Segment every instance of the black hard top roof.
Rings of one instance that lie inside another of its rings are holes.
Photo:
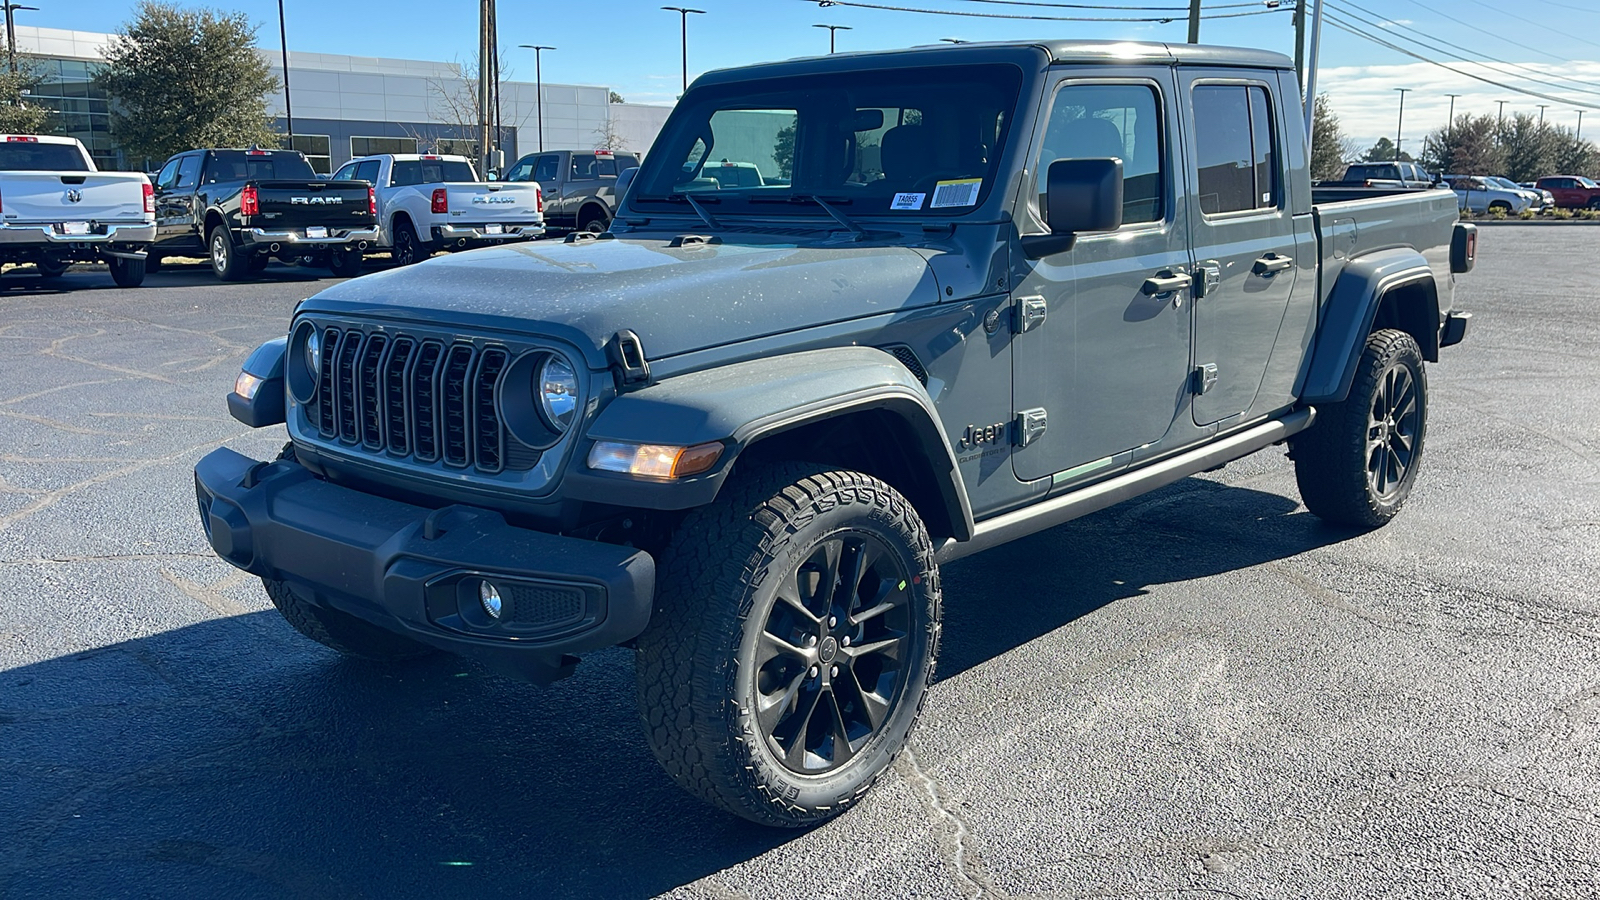
[[[838,53],[711,71],[696,80],[699,85],[857,69],[893,68],[907,66],[990,62],[1115,64],[1155,64],[1293,69],[1293,60],[1282,54],[1258,49],[1221,46],[1135,42],[1075,40],[1044,41],[978,42],[928,45],[896,50]]]

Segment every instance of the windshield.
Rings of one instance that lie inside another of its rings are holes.
[[[849,214],[962,214],[979,205],[993,185],[1020,92],[1021,72],[1012,66],[988,65],[844,73],[716,86],[695,91],[677,111],[653,151],[630,201],[644,205],[683,202],[683,194],[716,208],[716,213],[818,213],[814,198],[848,208]]]
[[[1576,179],[1583,188],[1595,188],[1600,187],[1597,183],[1592,180],[1585,177],[1580,176]]]
[[[83,154],[75,145],[36,142],[8,141],[0,144],[0,171],[60,171],[87,172],[89,168]]]

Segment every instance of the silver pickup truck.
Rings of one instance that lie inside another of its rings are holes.
[[[1470,318],[1453,305],[1454,276],[1472,269],[1476,237],[1449,190],[1312,189],[1293,64],[1278,53],[1178,45],[1061,41],[961,45],[786,61],[704,74],[677,104],[606,234],[477,251],[334,286],[300,304],[281,337],[247,359],[228,404],[243,423],[287,428],[289,446],[273,461],[218,448],[195,468],[201,522],[218,555],[261,578],[272,601],[297,630],[345,654],[400,660],[443,649],[534,681],[564,676],[584,652],[619,644],[636,648],[637,696],[649,745],[678,784],[718,807],[767,825],[808,826],[859,801],[905,744],[929,690],[941,636],[942,565],[1286,442],[1306,507],[1326,520],[1374,529],[1396,516],[1417,484],[1430,404],[1426,366],[1463,338]],[[755,166],[761,178],[707,175],[724,161]]]
[[[144,282],[147,252],[157,233],[152,184],[143,173],[100,172],[80,141],[70,137],[0,134],[0,263],[33,263],[41,277],[49,279],[63,275],[73,262],[105,262],[118,286],[133,287]]]

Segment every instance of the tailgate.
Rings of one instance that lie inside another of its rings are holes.
[[[497,222],[528,222],[539,218],[536,184],[527,183],[482,182],[478,183],[448,183],[431,188],[429,192],[441,188],[447,191],[451,221],[466,224]]]
[[[0,174],[0,205],[7,223],[17,224],[103,221],[118,222],[147,222],[144,206],[144,175],[137,173],[36,172],[8,171]]]
[[[297,181],[275,180],[251,182],[256,188],[260,212],[255,218],[272,229],[324,226],[339,228],[368,227],[373,220],[369,206],[369,185],[364,181]]]

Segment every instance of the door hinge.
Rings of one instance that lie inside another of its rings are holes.
[[[1047,429],[1047,411],[1043,408],[1036,408],[1017,412],[1016,442],[1019,447],[1026,447],[1043,435]]]
[[[1209,260],[1196,266],[1196,273],[1198,277],[1191,291],[1193,299],[1198,300],[1212,295],[1219,286],[1221,277],[1221,265],[1215,261]]]
[[[1015,334],[1023,334],[1043,324],[1047,317],[1047,303],[1044,297],[1040,296],[1019,297],[1016,310]]]
[[[1218,378],[1218,368],[1216,364],[1204,364],[1193,370],[1191,382],[1191,392],[1197,395],[1203,395],[1216,385]]]

